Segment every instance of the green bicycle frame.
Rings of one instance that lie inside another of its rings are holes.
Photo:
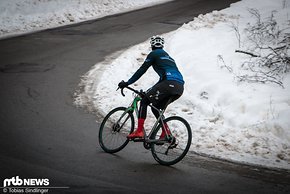
[[[139,96],[136,96],[133,101],[130,107],[128,107],[126,112],[129,111],[127,112],[131,111],[134,112],[134,110],[138,119],[138,113],[139,115],[138,110],[138,102],[142,100],[143,99]]]
[[[131,104],[121,116],[118,120],[117,123],[119,123],[125,115],[129,112],[134,112],[134,110],[138,119],[138,102],[141,101],[142,98],[140,96],[136,96]],[[127,117],[120,128],[124,127],[123,126],[129,118],[129,114]]]

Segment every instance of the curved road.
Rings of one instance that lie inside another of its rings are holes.
[[[1,131],[0,142],[1,151],[0,160],[0,188],[4,179],[18,176],[22,178],[49,178],[49,187],[70,187],[68,188],[51,188],[48,193],[177,193],[290,193],[290,181],[289,172],[264,169],[238,165],[193,155],[172,167],[161,166],[156,163],[149,152],[143,149],[141,144],[131,144],[118,154],[112,155],[104,153],[97,144],[97,132],[99,125],[94,115],[87,113],[81,109],[77,109],[73,104],[73,95],[80,81],[80,76],[85,73],[95,64],[111,53],[125,48],[146,40],[150,36],[174,30],[197,15],[226,7],[236,0],[184,0],[171,2],[153,7],[131,12],[112,16],[80,24],[45,31],[0,41],[0,85],[1,89],[0,102],[0,127]]]

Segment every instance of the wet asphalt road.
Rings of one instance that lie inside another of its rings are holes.
[[[289,172],[271,170],[233,164],[194,155],[188,157],[178,164],[172,167],[159,166],[152,157],[149,151],[144,150],[141,144],[130,144],[120,153],[113,155],[104,153],[97,144],[97,134],[100,120],[84,110],[76,108],[73,104],[73,95],[80,81],[80,76],[85,73],[95,64],[111,53],[144,41],[150,36],[174,30],[197,15],[226,7],[236,0],[183,0],[169,3],[128,13],[108,17],[84,23],[8,39],[0,41],[0,127],[1,131],[0,142],[0,188],[4,179],[19,176],[23,178],[48,178],[51,187],[70,187],[50,189],[48,193],[199,193],[290,193],[290,179]]]

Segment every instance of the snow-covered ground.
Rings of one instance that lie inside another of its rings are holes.
[[[262,19],[269,18],[273,13],[280,29],[289,27],[290,18],[290,0],[242,0],[221,11],[217,11],[199,16],[175,31],[165,34],[165,49],[176,61],[186,81],[184,94],[181,98],[169,106],[166,115],[180,115],[188,120],[193,130],[193,138],[191,150],[203,154],[234,161],[279,168],[290,169],[290,73],[286,74],[283,81],[284,88],[274,84],[267,84],[238,82],[234,76],[242,72],[248,72],[242,66],[243,62],[249,60],[249,55],[234,52],[239,46],[235,31],[232,26],[236,24],[241,34],[241,44],[245,47],[247,43],[243,30],[249,23],[254,23],[256,19],[248,12],[249,8],[258,9]],[[115,107],[128,105],[132,99],[132,95],[128,91],[125,99],[116,90],[118,83],[122,80],[127,80],[140,66],[149,52],[149,41],[108,56],[107,60],[95,66],[84,76],[81,84],[82,90],[76,99],[76,103],[82,106],[86,106],[92,109],[99,109],[103,115]],[[133,85],[138,89],[146,89],[153,85],[158,79],[157,74],[150,68],[143,77]],[[225,64],[230,67],[232,72],[225,68]],[[150,125],[150,121],[146,121],[146,126]],[[284,32],[290,32],[289,28]]]
[[[154,5],[156,4],[165,2],[170,0],[20,0],[0,0],[0,38],[3,38],[15,35],[32,32],[39,30],[52,28],[56,27],[80,22],[98,18],[114,14],[128,11]]]

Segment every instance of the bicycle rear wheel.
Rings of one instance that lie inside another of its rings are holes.
[[[127,108],[123,107],[119,107],[110,111],[103,120],[100,127],[99,134],[99,143],[101,147],[104,151],[109,153],[113,153],[117,152],[121,150],[128,144],[129,140],[127,139],[127,135],[134,131],[134,117],[132,113],[132,112],[127,111]]]
[[[187,153],[190,147],[192,139],[192,134],[190,126],[186,120],[181,117],[177,116],[167,118],[163,121],[168,125],[170,132],[171,130],[171,137],[164,143],[160,145],[160,143],[152,143],[151,146],[151,151],[154,158],[157,162],[163,165],[171,165],[175,164],[184,158],[184,157]],[[157,140],[158,140],[161,134],[162,130],[161,124],[159,124],[159,125],[154,131],[152,134],[151,138]]]

